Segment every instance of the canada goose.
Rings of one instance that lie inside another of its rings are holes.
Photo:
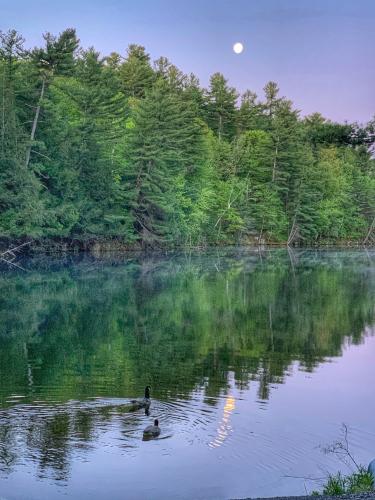
[[[155,419],[154,421],[154,425],[150,425],[145,428],[143,432],[144,437],[155,437],[159,436],[161,431],[159,426],[159,422],[158,419]]]
[[[144,398],[136,400],[132,400],[131,403],[131,408],[133,411],[138,409],[145,408],[147,411],[151,404],[150,393],[150,386],[146,386],[145,389],[145,393]]]

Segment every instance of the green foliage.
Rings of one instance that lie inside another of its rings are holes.
[[[119,69],[119,75],[121,82],[121,86],[125,95],[128,97],[134,97],[139,98],[144,96],[146,91],[150,89],[155,78],[154,73],[151,67],[149,55],[145,51],[145,47],[133,44],[128,47],[126,60],[122,64]]]
[[[136,106],[134,112],[134,126],[129,132],[127,157],[129,168],[123,180],[128,187],[128,205],[133,217],[136,231],[142,244],[150,245],[173,235],[172,227],[180,211],[184,208],[180,203],[176,203],[176,195],[184,184],[184,178],[194,174],[202,154],[203,144],[202,128],[189,105],[176,94],[169,91],[169,84],[163,79],[159,79],[152,90]]]
[[[375,224],[375,161],[372,154],[375,137],[373,120],[366,126],[332,123],[317,113],[302,119],[289,100],[280,96],[276,82],[266,83],[263,100],[248,89],[241,100],[222,74],[216,73],[211,77],[209,90],[202,89],[195,75],[186,75],[163,56],[153,63],[141,45],[130,45],[124,58],[115,52],[104,58],[92,48],[82,51],[74,29],[67,29],[57,36],[45,33],[43,46],[25,52],[23,38],[14,29],[0,35],[0,236],[19,237],[63,237],[81,240],[107,238],[119,238],[128,244],[155,245],[196,245],[267,242],[301,244],[373,241]]]
[[[342,475],[340,471],[334,475],[329,475],[327,482],[323,488],[322,494],[325,495],[334,496],[346,494],[351,494],[367,492],[372,492],[374,489],[374,479],[371,473],[367,471],[365,467],[359,466],[358,471],[348,475]]]
[[[239,134],[247,130],[263,130],[266,122],[265,116],[263,114],[264,107],[261,103],[256,101],[257,95],[248,89],[241,97],[241,103],[237,115],[237,122]]]
[[[210,87],[207,96],[207,112],[207,122],[211,129],[217,134],[219,138],[224,138],[229,139],[233,138],[235,131],[236,105],[237,93],[235,89],[227,86],[227,81],[221,73],[215,73],[210,80]]]
[[[79,44],[79,40],[78,40],[74,29],[66,29],[57,37],[48,32],[43,35],[45,42],[45,47],[41,48],[35,48],[31,53],[31,57],[36,67],[42,75],[51,77],[56,74],[71,74],[74,68],[75,63],[74,56]]]
[[[347,124],[342,125],[334,123],[325,119],[320,113],[315,113],[305,118],[304,122],[305,124],[305,132],[309,141],[313,146],[324,145],[328,145],[345,146],[351,144],[353,141],[353,137],[354,129],[353,125]]]

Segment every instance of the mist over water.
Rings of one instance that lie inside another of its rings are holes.
[[[0,282],[0,496],[10,499],[71,498],[229,498],[303,493],[319,488],[319,483],[306,481],[299,477],[323,477],[328,471],[345,470],[335,457],[324,455],[318,447],[338,439],[343,421],[349,426],[349,439],[357,459],[365,464],[375,457],[375,432],[373,428],[375,364],[375,279],[373,251],[257,250],[238,248],[202,252],[102,257],[35,258],[22,262],[27,272],[3,270]],[[142,397],[145,385],[152,385],[150,416],[141,411],[129,412],[126,403],[134,397]],[[162,431],[159,439],[142,442],[142,430],[158,417]]]

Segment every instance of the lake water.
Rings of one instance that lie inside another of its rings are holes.
[[[26,271],[3,269],[0,279],[0,497],[7,499],[139,499],[218,499],[303,493],[319,488],[320,483],[305,478],[323,478],[330,471],[347,470],[337,457],[324,454],[320,448],[340,438],[342,422],[348,426],[350,446],[358,461],[366,464],[375,457],[375,314],[375,251],[250,250],[238,248],[153,256],[42,258],[20,261]],[[151,385],[152,403],[148,417],[143,411],[126,412],[126,401],[142,395],[146,384]],[[163,432],[158,440],[142,441],[142,429],[157,417]]]

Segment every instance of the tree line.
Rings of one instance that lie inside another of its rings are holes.
[[[207,89],[201,87],[195,74],[186,75],[164,57],[152,62],[144,47],[130,44],[124,56],[114,52],[104,57],[93,48],[82,50],[74,29],[67,29],[57,36],[45,33],[43,46],[26,51],[23,37],[14,30],[0,33],[0,236],[19,239],[26,238],[79,241],[118,240],[131,247],[190,246],[264,242],[268,243],[309,244],[351,242],[371,244],[375,238],[375,161],[372,154],[375,140],[375,119],[364,125],[331,122],[318,113],[302,118],[291,101],[281,96],[276,82],[266,83],[262,99],[250,90],[240,95],[219,72],[212,75]]]

